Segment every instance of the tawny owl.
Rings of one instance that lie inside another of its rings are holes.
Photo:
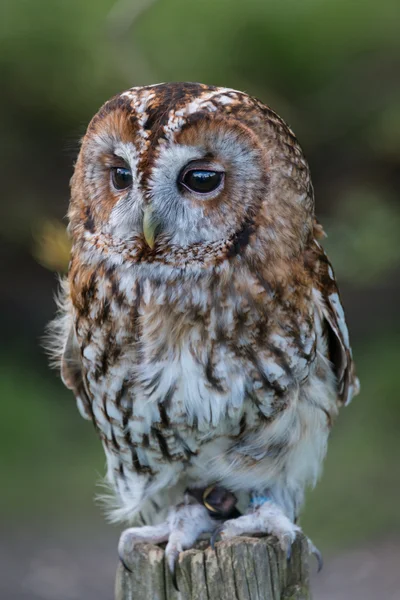
[[[289,549],[299,529],[296,523],[306,486],[315,483],[325,454],[329,432],[340,405],[348,403],[359,387],[354,372],[346,324],[334,274],[319,241],[324,232],[314,217],[314,198],[308,165],[293,133],[278,115],[259,101],[235,90],[188,83],[176,83],[132,88],[108,101],[92,120],[83,139],[73,178],[69,213],[72,256],[56,331],[63,382],[74,392],[81,414],[93,421],[107,456],[107,480],[116,495],[111,517],[136,524],[122,534],[118,551],[127,565],[137,542],[168,542],[166,550],[171,569],[179,551],[192,545],[201,534],[232,536],[264,532],[277,536],[283,548]]]

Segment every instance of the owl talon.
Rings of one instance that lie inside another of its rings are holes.
[[[169,542],[165,550],[165,555],[168,566],[171,576],[173,585],[175,589],[179,592],[177,581],[177,562],[179,555],[182,550],[182,547],[176,545],[172,546]]]
[[[132,571],[127,564],[124,559],[121,555],[120,553],[119,555],[119,559],[125,570],[129,572],[130,573],[132,573]]]
[[[217,539],[220,535],[223,529],[223,524],[222,524],[215,529],[211,536],[210,541],[210,547],[211,547],[214,552],[215,550],[215,545],[217,541]]]
[[[317,562],[317,570],[318,574],[322,569],[324,564],[323,558],[321,553],[318,549],[308,537],[308,540],[307,538],[310,555],[311,553],[315,558]]]
[[[177,582],[177,578],[176,567],[172,573],[171,571],[171,577],[173,586],[178,593],[180,592],[180,590]]]

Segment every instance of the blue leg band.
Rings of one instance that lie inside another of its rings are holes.
[[[250,506],[254,508],[255,508],[262,505],[267,502],[272,501],[272,497],[266,494],[252,493],[250,499]]]

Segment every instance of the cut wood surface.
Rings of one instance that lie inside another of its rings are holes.
[[[275,539],[270,537],[252,538],[243,537],[217,543],[214,551],[205,543],[194,549],[185,551],[180,554],[177,569],[177,581],[179,592],[175,590],[170,573],[164,559],[164,551],[162,547],[146,544],[136,546],[131,573],[120,563],[117,573],[115,595],[116,600],[310,600],[308,549],[307,542],[303,536],[299,536],[292,548],[291,556],[289,561]]]

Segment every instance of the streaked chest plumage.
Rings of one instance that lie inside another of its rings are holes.
[[[212,277],[198,273],[174,283],[171,277],[165,281],[146,276],[146,271],[139,266],[122,266],[118,269],[102,265],[72,272],[72,297],[74,301],[77,338],[80,346],[93,417],[107,451],[118,458],[118,468],[156,476],[166,464],[176,463],[179,471],[200,464],[208,473],[210,466],[201,458],[210,452],[210,443],[215,439],[224,453],[246,447],[250,436],[276,419],[291,403],[297,403],[299,390],[307,381],[315,366],[316,338],[313,309],[305,287],[288,282],[274,287],[245,270],[234,274],[216,270]],[[268,453],[268,439],[263,450]]]

